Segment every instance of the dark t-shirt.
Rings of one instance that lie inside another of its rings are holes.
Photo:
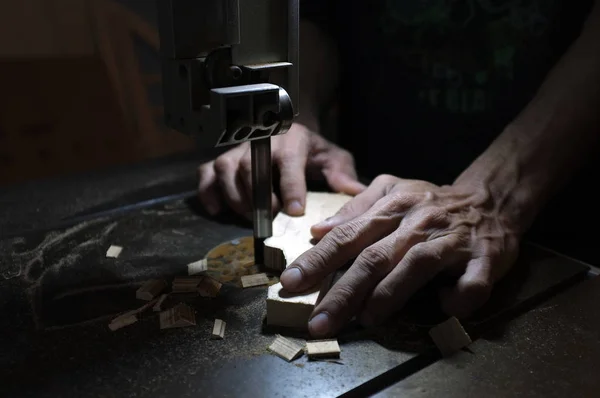
[[[533,0],[357,0],[335,1],[318,0],[300,2],[303,16],[317,22],[335,36],[340,49],[342,65],[340,143],[352,152],[363,175],[371,177],[384,172],[407,178],[426,179],[435,183],[451,183],[491,142],[530,100],[550,69],[578,34],[593,1]]]
[[[450,184],[502,131],[532,98],[549,71],[579,34],[593,4],[592,0],[330,0],[303,0],[300,5],[303,16],[316,22],[336,38],[340,51],[342,74],[340,89],[341,109],[339,143],[354,154],[360,174],[371,178],[379,174],[387,173],[406,178],[424,179],[438,184]],[[529,233],[534,240],[575,257],[600,265],[600,256],[597,252],[597,227],[600,223],[600,213],[588,209],[597,207],[597,199],[588,191],[598,180],[598,158],[575,177],[568,187],[552,199]]]

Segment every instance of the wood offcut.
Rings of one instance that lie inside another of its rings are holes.
[[[123,249],[121,246],[111,245],[108,249],[106,253],[106,257],[109,258],[118,258],[121,253]]]
[[[208,264],[207,259],[201,259],[201,260],[191,263],[187,265],[188,271],[188,275],[193,275],[200,274],[206,272],[208,268]]]
[[[277,215],[273,223],[273,236],[265,240],[264,248],[265,258],[265,264],[267,268],[282,270],[288,266],[302,254],[314,246],[313,238],[310,232],[311,227],[336,213],[352,198],[347,195],[330,193],[308,192],[306,201],[305,214],[300,217],[291,217],[282,212]],[[269,287],[267,299],[267,325],[306,329],[308,320],[321,295],[325,294],[330,287],[333,275],[329,275],[321,284],[301,293],[290,293],[285,291],[280,282]]]
[[[307,353],[308,357],[312,359],[320,359],[335,358],[339,358],[341,351],[337,339],[329,339],[327,340],[321,340],[309,341],[306,343]]]
[[[172,293],[196,293],[199,285],[203,278],[204,277],[178,277],[173,280],[172,285]]]
[[[157,297],[162,291],[166,289],[167,283],[163,280],[149,280],[142,285],[136,292],[136,298],[142,300],[150,301]]]
[[[222,286],[222,283],[221,283],[215,279],[208,276],[205,276],[200,282],[197,287],[197,291],[201,297],[213,298],[218,296],[219,293]]]
[[[164,311],[160,313],[160,328],[163,329],[185,327],[192,326],[196,325],[195,314],[194,310],[190,307],[184,303],[181,303],[176,306],[168,310]]]
[[[241,281],[243,288],[247,288],[251,287],[268,285],[269,284],[269,280],[266,274],[264,273],[259,273],[261,274],[250,275],[246,275],[241,277]]]
[[[165,300],[167,299],[168,295],[169,294],[162,294],[158,299],[154,305],[153,307],[153,311],[155,312],[159,312],[163,309],[161,308]]]
[[[224,337],[226,322],[220,319],[215,319],[215,322],[213,327],[211,339],[223,339]]]
[[[303,355],[303,345],[298,344],[293,341],[279,335],[278,334],[276,338],[273,343],[267,348],[272,352],[286,361],[290,362],[299,357]]]
[[[473,342],[470,337],[466,332],[459,321],[456,317],[452,317],[444,322],[433,327],[428,333],[441,353],[445,357],[450,356]]]

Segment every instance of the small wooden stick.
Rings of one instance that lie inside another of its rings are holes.
[[[157,301],[153,307],[153,311],[156,312],[157,312],[161,311],[161,307],[164,302],[168,296],[168,294],[162,294]]]

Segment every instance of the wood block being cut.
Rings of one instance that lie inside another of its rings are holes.
[[[192,326],[196,325],[195,316],[194,310],[190,307],[184,303],[181,303],[176,306],[168,310],[164,311],[160,313],[160,328],[162,329],[182,327]]]
[[[167,283],[163,280],[149,280],[142,285],[136,292],[136,298],[147,301],[151,301],[161,293],[167,287]]]
[[[330,339],[328,340],[323,340],[307,341],[306,345],[307,349],[307,353],[308,357],[312,359],[331,358],[339,358],[340,354],[340,348],[337,339]]]
[[[469,345],[472,341],[470,337],[466,332],[457,318],[451,317],[446,321],[432,328],[428,333],[444,357],[449,356]]]
[[[212,339],[223,339],[224,337],[226,322],[220,319],[216,319],[213,327],[212,334]]]
[[[118,258],[123,249],[122,247],[114,245],[111,245],[108,249],[106,253],[106,257],[111,258]]]
[[[264,273],[259,273],[261,274],[247,275],[241,277],[241,281],[243,288],[253,287],[258,286],[267,285],[269,284],[269,280],[266,274]]]
[[[276,339],[273,342],[268,348],[272,352],[289,362],[290,362],[299,357],[303,354],[303,346],[298,344],[293,341],[278,335]]]
[[[265,265],[269,268],[282,270],[291,264],[299,256],[314,246],[310,228],[314,225],[337,213],[341,207],[352,198],[348,195],[328,193],[309,192],[307,196],[305,214],[300,217],[292,217],[280,212],[273,221],[273,236],[265,240]],[[267,325],[281,326],[306,329],[309,317],[321,294],[326,293],[330,286],[333,275],[330,275],[322,284],[300,294],[292,294],[285,291],[280,283],[269,287],[267,299]]]

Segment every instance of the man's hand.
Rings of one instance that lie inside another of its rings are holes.
[[[280,188],[285,212],[292,216],[303,215],[306,197],[306,175],[325,178],[331,189],[335,191],[355,195],[365,189],[364,185],[358,182],[352,155],[299,124],[294,124],[286,134],[272,138],[272,159],[280,174]],[[251,212],[252,194],[250,143],[244,143],[225,153],[213,161],[201,165],[198,170],[199,178],[199,199],[210,214],[215,215],[222,211],[222,198],[237,213],[246,216]],[[277,198],[273,197],[275,212],[279,207]]]
[[[356,315],[365,326],[381,323],[393,313],[402,308],[412,294],[441,272],[445,271],[458,276],[457,285],[440,292],[442,307],[448,314],[463,318],[487,301],[494,283],[505,274],[517,257],[518,249],[518,230],[510,225],[500,210],[501,205],[483,185],[479,188],[463,185],[439,187],[424,181],[408,180],[384,175],[377,178],[367,189],[349,202],[335,216],[312,228],[312,235],[319,240],[315,247],[302,255],[281,275],[281,282],[284,288],[292,292],[302,291],[315,284],[350,260],[356,258],[353,264],[316,307],[309,323],[309,331],[313,337],[321,338],[336,334],[344,324]]]

